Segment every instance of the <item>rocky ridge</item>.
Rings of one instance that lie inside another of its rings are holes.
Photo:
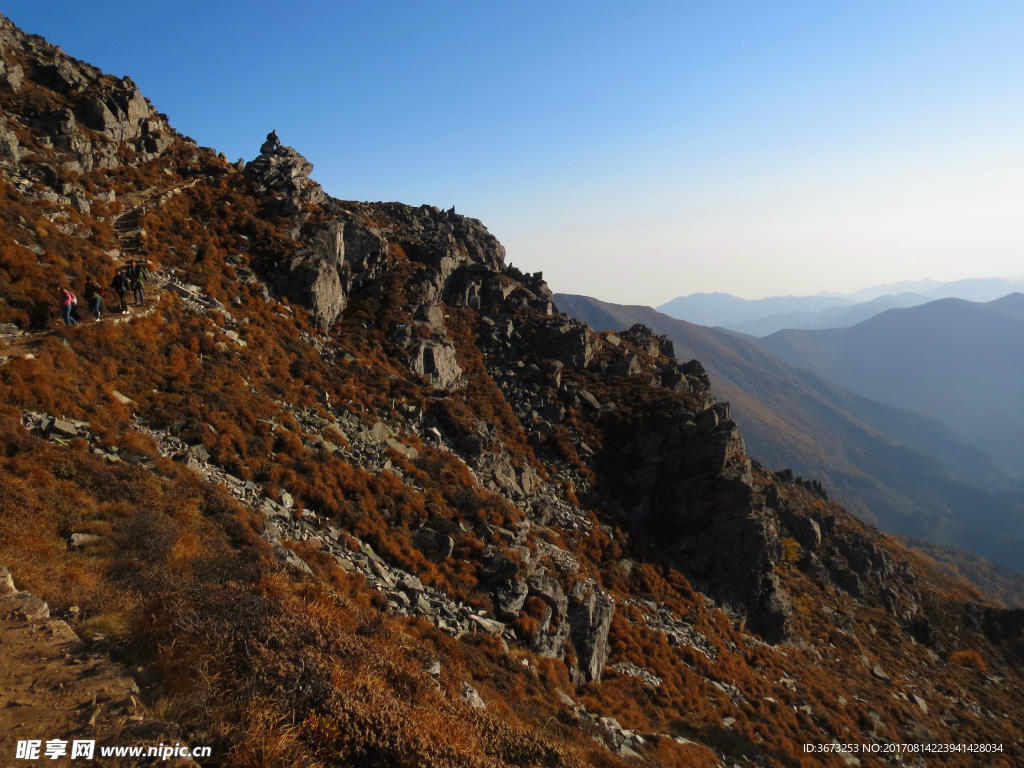
[[[290,297],[307,304],[321,325],[332,322],[344,310],[350,290],[381,280],[387,267],[382,237],[398,245],[415,267],[407,279],[412,322],[397,323],[385,332],[391,341],[408,352],[410,371],[429,376],[436,388],[451,389],[462,375],[447,333],[442,306],[470,309],[481,314],[480,342],[488,375],[498,384],[532,440],[538,443],[552,436],[569,408],[589,408],[599,414],[614,410],[614,403],[600,404],[574,372],[587,370],[606,349],[596,373],[632,377],[686,396],[694,404],[680,409],[674,419],[623,462],[625,466],[644,463],[634,498],[623,499],[654,533],[680,542],[677,560],[743,615],[750,615],[751,625],[777,642],[788,635],[788,605],[771,568],[778,555],[778,535],[771,517],[762,512],[736,423],[729,418],[728,404],[715,404],[706,375],[698,362],[676,361],[671,342],[640,325],[605,341],[583,324],[556,313],[542,274],[526,275],[504,263],[505,251],[478,221],[423,206],[417,209],[393,203],[383,207],[391,227],[369,229],[336,201],[325,204],[328,221],[311,226],[309,213],[287,213],[301,210],[315,184],[307,180],[313,166],[289,147],[265,148],[258,159],[246,165],[246,176],[273,209],[294,220],[292,235],[313,245],[301,247],[288,267]],[[501,490],[529,496],[535,482],[528,467],[513,480],[492,469]],[[466,451],[471,465],[490,459],[475,446]],[[372,258],[364,247],[353,250],[344,232],[359,232],[352,242],[371,243]],[[431,338],[413,343],[413,333],[422,328]],[[573,477],[575,487],[586,489],[587,481],[580,474]],[[283,267],[276,264],[268,279],[273,285]],[[662,478],[682,478],[674,488]]]

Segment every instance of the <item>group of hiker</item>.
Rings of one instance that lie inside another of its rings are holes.
[[[129,314],[127,299],[129,292],[133,298],[135,306],[145,306],[145,284],[149,277],[145,264],[132,260],[126,268],[116,268],[110,288],[118,297],[120,314]],[[86,276],[83,294],[89,309],[96,321],[100,321],[106,289],[94,280],[92,276]],[[54,287],[57,292],[63,319],[66,325],[77,325],[78,321],[71,312],[78,302],[77,296],[67,287],[55,282]]]

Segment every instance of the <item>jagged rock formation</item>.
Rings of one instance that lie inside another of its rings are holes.
[[[121,145],[128,145],[143,158],[155,157],[169,147],[174,138],[164,115],[158,114],[129,77],[119,79],[104,75],[98,69],[66,55],[36,36],[26,35],[4,18],[0,23],[0,44],[8,57],[0,74],[4,87],[14,92],[42,87],[62,97],[68,105],[40,110],[28,118],[28,125],[39,132],[42,143],[64,151],[69,156],[61,162],[64,168],[79,173],[88,173],[94,168],[116,168],[123,162],[118,150]],[[21,146],[10,123],[0,126],[0,145],[6,158],[15,164],[32,148]],[[90,130],[91,134],[78,129],[80,125]]]

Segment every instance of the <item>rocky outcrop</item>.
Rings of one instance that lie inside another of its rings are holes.
[[[0,87],[16,94],[23,93],[25,81],[29,81],[58,95],[57,101],[65,105],[41,113],[32,108],[27,124],[42,135],[42,143],[56,150],[55,161],[68,170],[84,174],[96,168],[115,168],[126,163],[134,165],[160,155],[175,141],[176,136],[166,120],[140,92],[131,79],[106,76],[98,69],[67,55],[59,48],[34,35],[26,35],[5,18],[0,17]],[[7,146],[0,153],[17,164],[15,145],[9,137],[0,143]],[[19,61],[32,63],[24,66]]]
[[[19,91],[23,83],[24,77],[24,69],[19,65],[12,62],[0,61],[0,84],[5,88],[15,92]]]
[[[263,145],[261,154],[246,165],[243,171],[245,178],[253,182],[257,193],[263,196],[269,214],[276,216],[297,216],[303,213],[306,204],[316,205],[326,200],[326,196],[319,184],[309,178],[314,165],[292,147],[267,145]]]
[[[675,361],[674,344],[665,334],[656,334],[652,329],[641,323],[635,323],[629,330],[622,333],[622,337],[637,346],[648,355],[652,357],[663,356]]]
[[[158,154],[168,147],[173,141],[164,119],[158,115],[150,102],[140,93],[132,80],[126,77],[112,87],[105,88],[101,93],[93,96],[83,102],[76,111],[78,118],[88,127],[116,142],[137,141],[136,149],[145,153]]]
[[[295,224],[288,233],[302,244],[290,258],[265,271],[265,278],[275,292],[310,310],[317,324],[325,330],[331,327],[345,309],[350,293],[381,277],[386,267],[386,242],[376,228],[366,226],[345,215],[338,214],[309,232],[302,228],[309,218],[309,208],[329,201],[321,186],[309,178],[313,165],[293,148],[266,142],[260,156],[246,165],[243,172],[263,201],[268,216],[291,218]]]
[[[686,572],[737,616],[746,618],[748,626],[772,643],[786,638],[791,630],[791,607],[774,571],[781,553],[778,524],[755,483],[736,423],[731,419],[728,404],[718,403],[696,414],[683,410],[656,427],[637,435],[634,442],[616,448],[607,458],[607,467],[619,476],[631,514],[647,527]]]
[[[586,324],[563,316],[543,326],[534,342],[534,350],[538,356],[559,361],[566,367],[574,369],[585,369],[592,361],[601,344],[599,338],[591,332]]]
[[[581,580],[575,585],[569,597],[567,618],[570,628],[570,636],[577,655],[577,666],[571,671],[575,682],[599,682],[610,652],[608,635],[615,610],[615,602],[610,596],[590,580]]]
[[[991,608],[986,608],[982,626],[987,637],[993,642],[1019,639],[1024,637],[1024,609],[1003,609]]]
[[[463,372],[457,361],[454,346],[447,342],[421,341],[414,352],[410,366],[412,371],[429,378],[433,386],[442,389],[449,389],[461,380]]]
[[[298,250],[293,257],[272,276],[271,281],[277,291],[286,296],[292,301],[307,307],[320,327],[325,329],[330,327],[343,311],[347,303],[347,291],[342,276],[342,267],[344,260],[344,222],[332,222],[329,226],[315,233],[306,246]]]

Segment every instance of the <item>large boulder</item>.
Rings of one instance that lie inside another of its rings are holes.
[[[254,182],[258,192],[276,192],[289,194],[301,192],[313,169],[313,164],[293,148],[277,145],[269,148],[264,143],[260,156],[246,164],[243,173],[245,178]]]
[[[344,222],[334,221],[314,234],[304,248],[299,249],[275,276],[275,287],[290,299],[309,309],[318,325],[325,329],[329,328],[340,315],[347,304],[347,293],[341,277],[341,268],[344,258]]]
[[[413,545],[429,559],[435,561],[444,560],[452,554],[454,547],[454,540],[446,534],[428,527],[423,527],[412,532],[410,536]]]
[[[599,682],[601,678],[610,650],[608,636],[615,609],[614,599],[590,580],[582,580],[576,584],[569,596],[568,617],[570,628],[570,636],[577,655],[577,668],[573,671],[574,683]]]
[[[88,127],[115,141],[120,142],[138,139],[145,134],[155,130],[156,126],[150,124],[151,119],[159,123],[154,109],[129,78],[124,78],[118,86],[106,94],[94,96],[84,101],[77,109],[77,116]]]
[[[257,193],[267,197],[268,212],[273,215],[294,217],[302,215],[307,204],[317,205],[328,199],[320,186],[309,178],[314,165],[293,148],[268,142],[261,147],[261,155],[244,166],[243,176],[254,183]]]
[[[413,372],[429,377],[433,386],[440,389],[449,389],[461,380],[463,372],[457,361],[454,346],[448,342],[441,342],[422,340],[415,350],[410,363],[410,367]]]
[[[17,92],[21,88],[24,78],[24,70],[20,65],[0,60],[0,84],[13,91]]]
[[[310,234],[305,245],[296,251],[292,258],[280,264],[270,276],[270,281],[276,290],[290,300],[309,309],[318,325],[326,330],[338,319],[347,305],[349,294],[368,282],[379,278],[386,268],[385,242],[375,230],[351,221],[334,219]],[[442,359],[441,376],[451,375],[452,371],[444,366]]]
[[[526,601],[529,591],[527,585],[518,579],[514,578],[496,583],[492,590],[496,614],[501,618],[508,620],[515,619]]]
[[[600,347],[600,342],[591,332],[586,323],[565,318],[561,318],[544,326],[539,333],[536,342],[538,356],[560,361],[565,367],[579,370],[587,367]]]

